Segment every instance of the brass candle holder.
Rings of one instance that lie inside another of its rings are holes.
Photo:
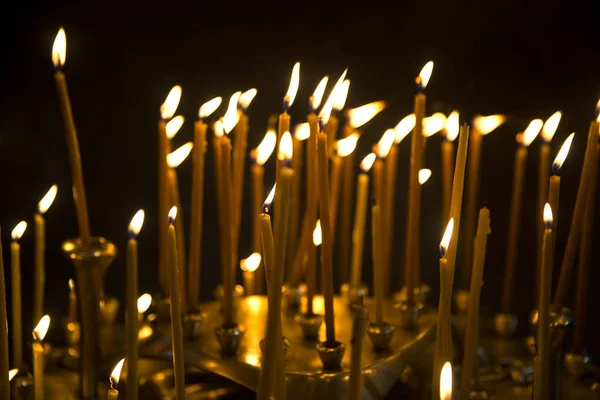
[[[302,314],[298,314],[295,316],[295,320],[300,326],[302,330],[303,334],[303,338],[308,341],[314,340],[318,339],[320,329],[322,325],[323,321],[323,316],[316,314],[310,314],[304,313]]]
[[[363,284],[357,287],[352,287],[348,284],[343,284],[340,289],[342,296],[347,298],[349,308],[352,309],[352,306],[361,304],[361,299],[367,296],[369,291],[367,286]]]
[[[388,350],[390,342],[395,331],[395,328],[387,322],[383,322],[382,324],[378,324],[374,322],[371,322],[367,330],[367,334],[373,346],[374,350],[378,352]]]

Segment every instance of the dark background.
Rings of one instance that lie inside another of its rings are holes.
[[[556,260],[561,261],[580,172],[587,128],[599,95],[598,2],[520,1],[488,2],[400,2],[395,6],[289,2],[266,5],[225,2],[182,4],[136,4],[93,2],[74,4],[60,2],[5,3],[1,27],[3,55],[0,65],[0,219],[5,258],[8,263],[10,231],[22,218],[31,223],[37,203],[53,182],[59,185],[59,195],[47,215],[47,254],[46,311],[54,317],[66,313],[67,283],[73,268],[60,252],[61,241],[77,234],[66,147],[53,76],[50,49],[59,26],[64,26],[68,37],[66,71],[79,137],[93,234],[106,237],[124,249],[128,222],[138,208],[146,209],[147,220],[140,236],[140,291],[157,292],[156,252],[157,168],[156,126],[159,107],[173,84],[183,85],[183,97],[178,112],[188,120],[174,141],[174,148],[192,139],[192,122],[201,103],[219,94],[227,100],[234,91],[258,87],[258,95],[250,109],[249,149],[257,145],[265,131],[268,115],[279,112],[293,62],[301,61],[300,91],[291,111],[294,124],[303,120],[308,97],[323,74],[336,79],[346,66],[352,83],[347,105],[353,107],[378,99],[388,100],[388,108],[366,127],[357,151],[357,162],[386,129],[412,110],[415,76],[428,59],[436,62],[428,90],[428,112],[460,110],[463,122],[478,114],[506,113],[510,121],[484,139],[480,203],[491,210],[492,234],[489,238],[482,303],[491,313],[499,309],[516,133],[534,118],[546,118],[559,108],[564,115],[553,143],[553,157],[568,134],[578,132],[564,168]],[[434,173],[424,188],[421,248],[423,276],[438,297],[438,246],[443,225],[440,214],[441,188],[439,157],[440,136],[429,139],[426,164]],[[514,308],[524,316],[533,305],[534,238],[539,140],[530,145]],[[208,152],[201,294],[208,300],[219,279],[211,151]],[[399,288],[404,231],[410,139],[400,144],[393,290]],[[31,225],[22,240],[23,260],[24,333],[31,329],[31,307],[33,230]],[[124,299],[124,258],[122,253],[105,276],[107,293]],[[178,169],[184,213],[189,216],[191,161],[187,161]],[[248,210],[244,214],[240,256],[250,254]],[[589,350],[598,355],[600,346],[591,340],[600,333],[600,324],[591,320],[587,335]],[[596,288],[600,273],[592,266],[590,307],[600,300]],[[370,251],[367,243],[365,277],[370,282]],[[267,170],[266,187],[273,177],[272,165]],[[11,274],[6,262],[7,283]],[[600,261],[594,253],[594,267]]]

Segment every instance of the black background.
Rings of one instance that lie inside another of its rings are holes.
[[[183,98],[178,111],[188,120],[174,141],[174,148],[191,139],[192,122],[201,103],[219,94],[227,99],[235,91],[258,87],[258,95],[249,110],[251,127],[248,148],[255,147],[264,134],[268,115],[279,112],[293,62],[301,61],[300,91],[291,111],[293,124],[303,121],[308,97],[323,74],[336,79],[346,66],[352,83],[347,105],[353,107],[378,99],[388,100],[388,108],[366,127],[356,153],[359,160],[386,129],[412,110],[415,76],[428,59],[436,62],[428,90],[428,112],[460,110],[463,122],[476,114],[506,113],[510,121],[484,139],[480,204],[491,209],[492,233],[489,239],[482,302],[489,311],[499,310],[516,133],[534,118],[546,118],[559,108],[564,115],[553,143],[553,156],[568,133],[577,132],[571,153],[564,167],[556,259],[561,260],[580,173],[587,129],[600,93],[598,81],[598,3],[549,1],[523,2],[400,2],[395,6],[342,3],[326,5],[317,2],[245,3],[219,2],[136,4],[89,2],[73,4],[63,1],[3,5],[1,30],[3,56],[0,65],[0,220],[5,258],[8,263],[10,230],[23,218],[31,223],[36,204],[53,182],[59,185],[58,198],[47,214],[47,258],[46,311],[54,317],[65,313],[68,280],[73,269],[60,252],[60,242],[76,234],[76,220],[70,188],[70,174],[50,55],[53,40],[60,25],[66,28],[68,46],[65,70],[78,129],[93,235],[105,236],[124,249],[128,222],[138,208],[145,208],[148,217],[140,237],[140,290],[154,293],[158,290],[156,266],[157,172],[156,126],[159,107],[173,84],[183,85]],[[421,250],[423,277],[437,295],[439,277],[437,264],[440,233],[444,224],[440,214],[441,187],[439,157],[439,135],[429,140],[426,163],[434,175],[424,187]],[[514,308],[525,315],[533,305],[534,231],[539,142],[530,145]],[[208,152],[201,294],[208,300],[219,279],[211,151]],[[404,141],[399,148],[394,289],[400,286],[410,140]],[[32,224],[22,239],[23,259],[24,332],[30,331],[33,233]],[[122,253],[106,275],[106,292],[124,299],[124,258]],[[178,170],[184,211],[189,216],[191,163],[188,159]],[[250,254],[248,210],[244,214],[240,256]],[[597,354],[600,348],[592,339],[600,333],[600,324],[591,320],[587,335],[588,349]],[[592,267],[590,306],[599,303],[595,285],[600,278],[597,268]],[[370,282],[370,251],[367,243],[365,277]],[[273,178],[272,165],[267,170],[266,187]],[[6,262],[7,283],[11,274]],[[593,254],[594,267],[600,259]]]

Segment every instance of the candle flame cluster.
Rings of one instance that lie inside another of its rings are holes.
[[[144,293],[138,298],[137,303],[137,307],[138,313],[142,314],[146,312],[148,310],[152,303],[152,296],[148,293]]]
[[[445,256],[448,249],[449,245],[452,235],[454,227],[454,218],[451,218],[447,225],[440,243],[440,252],[443,258]]]
[[[269,129],[261,142],[255,150],[256,164],[262,166],[269,159],[275,148],[277,140],[277,135],[274,129]]]
[[[454,110],[450,114],[447,118],[445,124],[444,131],[445,129],[445,139],[451,142],[455,140],[458,136],[459,132],[459,115],[458,111]]]
[[[32,333],[33,335],[33,339],[38,342],[42,342],[45,337],[48,331],[50,323],[50,316],[48,315],[44,315],[40,320],[34,329]]]
[[[163,120],[168,120],[172,118],[179,104],[182,94],[182,90],[181,86],[177,85],[171,89],[164,102],[160,107],[161,116]]]
[[[336,154],[341,157],[345,157],[351,154],[355,150],[358,140],[360,136],[358,132],[355,132],[345,138],[338,140],[335,144]]]
[[[413,130],[416,123],[416,117],[413,112],[405,117],[398,123],[394,129],[395,131],[395,144],[398,144]]]
[[[346,111],[346,117],[349,125],[356,129],[362,126],[368,122],[386,107],[386,101],[375,101],[356,108],[350,109]]]
[[[316,223],[315,227],[313,231],[313,244],[316,246],[320,246],[322,243],[322,232],[320,219],[318,219]]]
[[[39,202],[38,205],[38,213],[42,215],[44,215],[50,207],[54,201],[57,194],[57,186],[58,185],[54,184],[43,197]]]
[[[131,238],[136,238],[138,235],[143,225],[145,216],[145,213],[143,209],[139,209],[132,218],[129,225],[128,230],[129,234]]]
[[[545,143],[549,143],[552,139],[557,129],[561,119],[562,114],[560,111],[556,111],[553,115],[546,120],[543,126],[540,134],[542,139]]]
[[[485,135],[489,134],[505,122],[506,118],[502,115],[498,114],[496,115],[482,116],[478,116],[474,118],[473,122],[473,126],[480,134]]]
[[[242,271],[247,272],[254,272],[259,266],[261,262],[261,256],[259,253],[255,252],[245,259],[240,260],[240,267]]]
[[[188,142],[172,152],[167,155],[167,163],[170,168],[176,168],[187,158],[191,151],[193,147],[193,142]]]
[[[199,109],[198,116],[201,119],[205,119],[207,118],[218,109],[222,102],[222,98],[219,96],[212,99],[201,105]]]
[[[559,151],[552,165],[552,169],[554,174],[558,174],[569,152],[575,133],[571,133],[564,142]]]
[[[27,222],[23,221],[20,221],[11,232],[11,236],[14,241],[17,241],[21,238],[25,231],[27,227]]]

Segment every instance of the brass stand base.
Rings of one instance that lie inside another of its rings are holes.
[[[345,344],[338,342],[335,343],[335,347],[328,347],[326,342],[319,342],[316,347],[324,370],[334,370],[340,368],[342,359],[345,352]]]

